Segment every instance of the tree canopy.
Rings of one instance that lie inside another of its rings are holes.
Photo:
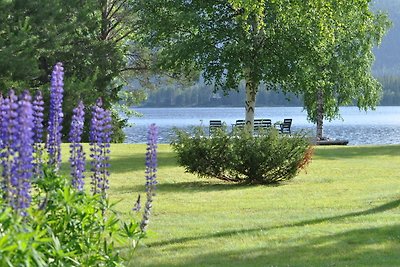
[[[299,6],[302,1],[290,1],[286,0],[272,1],[236,1],[230,0],[208,1],[178,1],[145,0],[137,2],[136,9],[140,17],[139,24],[146,44],[160,50],[160,59],[159,63],[161,67],[179,72],[188,72],[196,68],[203,71],[203,75],[207,81],[215,83],[216,87],[227,92],[232,89],[236,90],[240,80],[246,80],[246,119],[248,124],[252,125],[254,117],[255,99],[260,82],[265,80],[269,83],[284,82],[290,72],[296,67],[294,63],[298,48],[302,46],[298,41],[299,37],[296,23],[301,17]]]
[[[0,1],[0,23],[3,27],[0,31],[0,90],[5,91],[12,87],[21,89],[30,88],[38,88],[48,85],[52,68],[56,62],[63,62],[66,71],[65,106],[67,117],[71,115],[72,108],[76,105],[76,99],[82,99],[87,106],[94,104],[98,97],[102,97],[105,107],[109,107],[120,100],[120,93],[122,86],[121,79],[126,71],[144,68],[140,51],[132,49],[129,40],[133,39],[135,15],[132,11],[130,6],[132,1],[122,0],[90,0],[86,1],[74,0],[67,1],[51,0],[24,1],[19,0]],[[114,114],[115,131],[118,133],[124,123]],[[68,118],[66,118],[65,131],[68,131]]]
[[[376,16],[369,11],[369,0],[354,0],[350,1],[332,0],[219,0],[215,1],[183,0],[168,1],[154,0],[138,0],[135,6],[140,18],[139,24],[146,44],[160,51],[161,58],[160,63],[161,68],[187,72],[195,68],[202,70],[207,81],[215,83],[216,87],[226,92],[232,89],[236,90],[240,80],[246,80],[246,123],[251,126],[254,118],[255,99],[260,82],[264,82],[271,89],[278,88],[304,95],[306,99],[305,106],[310,112],[310,119],[314,118],[312,105],[315,101],[316,88],[325,88],[328,97],[324,98],[328,116],[335,116],[339,104],[347,103],[356,96],[361,107],[374,105],[379,94],[379,87],[375,80],[367,73],[370,68],[372,45],[379,41],[387,24],[384,16]],[[351,91],[345,90],[350,85]]]
[[[363,109],[373,108],[378,104],[382,93],[381,85],[372,75],[371,69],[374,57],[372,51],[373,47],[379,44],[389,24],[386,16],[380,13],[374,14],[369,10],[369,1],[350,0],[332,0],[330,1],[310,1],[303,7],[307,9],[303,13],[306,18],[304,27],[303,39],[308,40],[309,46],[298,65],[298,71],[294,77],[294,85],[303,89],[304,106],[308,113],[308,118],[317,125],[317,138],[322,138],[322,131],[323,119],[331,120],[339,116],[339,106],[354,104]]]
[[[97,0],[79,1],[42,0],[34,1],[10,0],[0,2],[0,23],[3,27],[0,31],[0,88],[5,91],[10,87],[27,88],[38,88],[48,83],[52,66],[59,61],[65,64],[67,84],[65,98],[67,122],[76,99],[84,99],[87,105],[93,104],[98,97],[103,97],[106,108],[121,100],[122,79],[127,72],[136,71],[142,74],[149,70],[149,63],[156,63],[160,72],[191,74],[201,72],[208,83],[215,84],[215,88],[227,93],[237,89],[240,82],[245,81],[246,124],[252,129],[257,92],[261,83],[268,89],[278,89],[304,96],[310,120],[316,121],[318,98],[323,106],[322,116],[329,119],[338,115],[338,106],[355,100],[360,108],[374,107],[380,94],[380,86],[370,74],[372,58],[371,48],[379,42],[388,25],[386,16],[373,14],[369,9],[370,0],[151,0]],[[114,113],[115,129],[121,129],[125,122]]]

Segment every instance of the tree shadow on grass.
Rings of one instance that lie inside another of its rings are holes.
[[[210,192],[217,191],[236,190],[242,188],[251,188],[251,186],[240,184],[235,184],[226,182],[216,183],[204,181],[187,181],[189,182],[167,183],[161,183],[157,184],[157,191],[160,192],[170,193],[171,192],[178,192],[182,193],[187,192]],[[143,191],[145,189],[144,185],[134,185],[130,186],[113,187],[113,191],[120,193],[127,192]]]
[[[121,174],[130,172],[134,170],[145,170],[145,154],[134,153],[134,154],[125,156],[121,156],[111,157],[110,164],[110,170],[111,174],[116,173]],[[162,168],[163,167],[178,167],[175,156],[172,152],[159,152],[157,156],[158,156],[158,166]],[[61,170],[62,174],[68,174],[70,166],[69,162],[63,162],[61,165]],[[87,155],[86,164],[86,171],[90,171],[90,159]]]
[[[165,183],[158,185],[158,189],[163,192],[184,192],[182,191],[191,192],[208,192],[217,191],[236,190],[241,188],[250,187],[245,185],[233,183],[227,183],[229,182],[223,183],[216,183],[204,181],[192,181],[190,182],[169,183]]]
[[[355,158],[360,157],[358,158],[373,156],[386,156],[384,155],[390,156],[399,155],[400,145],[386,145],[384,146],[371,146],[349,147],[335,147],[320,149],[315,150],[315,158],[326,159],[332,159]]]
[[[145,154],[141,155],[136,153],[137,154],[121,157],[111,158],[110,162],[111,168],[111,173],[126,173],[132,171],[132,170],[145,169]],[[169,152],[159,152],[157,155],[157,159],[159,168],[166,167],[174,167],[178,166],[176,159],[173,153]]]
[[[307,239],[299,245],[291,246],[269,246],[266,244],[256,247],[244,248],[226,251],[220,251],[217,249],[210,253],[206,253],[187,258],[184,263],[174,264],[157,264],[157,266],[249,266],[357,266],[400,266],[400,257],[398,257],[398,252],[400,248],[399,235],[400,237],[400,224],[395,225],[353,230],[335,234],[330,234],[314,238]]]
[[[308,225],[312,225],[327,222],[333,222],[348,218],[363,216],[379,213],[394,209],[400,206],[400,198],[399,200],[395,200],[379,206],[369,209],[363,211],[353,212],[341,215],[334,216],[314,219],[302,221],[296,223],[292,223],[286,224],[263,228],[246,229],[238,230],[234,230],[224,231],[216,233],[211,233],[203,236],[187,237],[179,238],[148,244],[152,247],[157,246],[161,246],[179,243],[212,238],[225,237],[240,234],[249,234],[258,232],[263,231],[267,231],[275,229],[287,228],[292,227],[299,227]]]

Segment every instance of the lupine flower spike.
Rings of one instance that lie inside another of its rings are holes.
[[[57,63],[54,68],[52,73],[50,97],[50,109],[49,114],[48,133],[47,148],[49,156],[49,164],[57,171],[59,170],[61,162],[61,135],[63,116],[62,108],[63,98],[63,77],[64,75],[62,63]]]
[[[83,147],[81,143],[81,136],[83,132],[84,120],[84,106],[81,100],[78,105],[73,111],[73,113],[71,125],[69,137],[70,147],[70,160],[69,158],[71,168],[72,184],[75,188],[82,192],[84,183],[84,177],[85,165],[86,161],[85,158],[85,154],[83,151]]]
[[[111,116],[110,112],[103,109],[101,99],[99,98],[96,103],[92,110],[92,116],[90,130],[90,150],[91,152],[90,157],[92,158],[91,165],[92,176],[91,177],[91,190],[94,195],[100,193],[104,198],[106,195],[106,191],[109,187],[108,183],[109,171],[110,164],[109,163],[110,145],[112,128],[111,123]]]
[[[0,145],[0,156],[2,168],[2,175],[3,179],[1,184],[3,195],[4,200],[8,203],[10,203],[12,197],[11,194],[11,179],[13,175],[14,157],[16,153],[17,149],[18,133],[18,99],[13,90],[10,90],[8,97],[4,98],[0,108],[1,114],[0,137],[1,140]]]
[[[42,168],[43,160],[42,162],[43,152],[43,119],[44,103],[41,91],[38,91],[35,96],[33,102],[33,118],[34,126],[33,130],[34,134],[33,138],[34,142],[34,175],[37,177],[42,177]]]
[[[155,124],[151,124],[148,131],[148,137],[146,157],[146,196],[147,198],[144,211],[142,220],[140,226],[141,232],[145,232],[148,225],[152,207],[153,196],[155,196],[155,187],[157,183],[156,177],[157,169],[157,128]]]
[[[141,209],[141,195],[139,194],[137,199],[135,203],[133,209],[132,207],[132,211],[139,212]]]
[[[31,202],[31,197],[30,192],[33,167],[32,163],[33,159],[32,155],[33,153],[33,130],[34,126],[33,119],[33,111],[31,101],[31,97],[27,91],[25,91],[18,102],[18,132],[15,136],[18,138],[17,145],[17,151],[18,153],[14,161],[14,165],[12,171],[13,175],[11,179],[12,193],[12,200],[11,204],[15,210],[19,210],[21,214],[25,214],[25,209],[29,207]]]
[[[4,100],[3,96],[0,92],[0,128],[2,124],[2,120],[3,116],[1,112],[1,110]],[[2,147],[2,140],[0,135],[0,151]]]

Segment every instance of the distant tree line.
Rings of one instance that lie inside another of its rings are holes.
[[[147,100],[143,104],[144,107],[198,107],[221,106],[235,106],[242,107],[245,96],[245,90],[244,85],[239,86],[239,91],[232,91],[226,95],[220,91],[214,92],[214,87],[203,83],[198,83],[188,88],[178,88],[173,86],[163,87],[149,93]],[[286,94],[276,91],[269,91],[265,90],[260,90],[257,99],[257,106],[302,106],[302,101],[293,94]]]
[[[232,91],[227,96],[220,91],[213,93],[214,87],[200,82],[190,87],[184,88],[172,86],[166,86],[150,92],[147,99],[142,106],[147,107],[197,107],[220,106],[243,106],[243,100],[245,96],[244,85],[239,86],[238,92]],[[279,91],[272,91],[261,88],[257,100],[257,106],[303,106],[302,98],[292,94],[285,94]],[[383,86],[383,95],[379,105],[388,106],[395,106],[400,105],[400,75],[384,75],[377,78]]]
[[[396,106],[400,105],[400,75],[386,75],[384,76],[378,77],[378,79],[381,83],[383,86],[383,96],[380,105],[389,106]]]

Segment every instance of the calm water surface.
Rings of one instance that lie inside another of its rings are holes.
[[[379,107],[374,111],[360,111],[355,107],[344,107],[340,109],[342,118],[331,122],[324,122],[324,135],[330,138],[337,139],[344,139],[349,140],[349,145],[392,144],[400,144],[400,106],[394,107]],[[128,143],[145,143],[147,128],[151,123],[156,123],[159,129],[159,143],[169,143],[171,136],[173,135],[172,128],[176,127],[184,129],[188,129],[193,126],[208,126],[209,120],[218,119],[223,121],[229,126],[234,123],[237,119],[244,119],[244,108],[136,108],[135,110],[142,114],[142,117],[129,119],[135,125],[125,129]],[[304,129],[310,132],[310,134],[315,134],[315,125],[308,122],[306,112],[300,107],[256,107],[255,118],[270,118],[272,122],[283,121],[284,118],[293,118],[292,128],[294,132]]]

